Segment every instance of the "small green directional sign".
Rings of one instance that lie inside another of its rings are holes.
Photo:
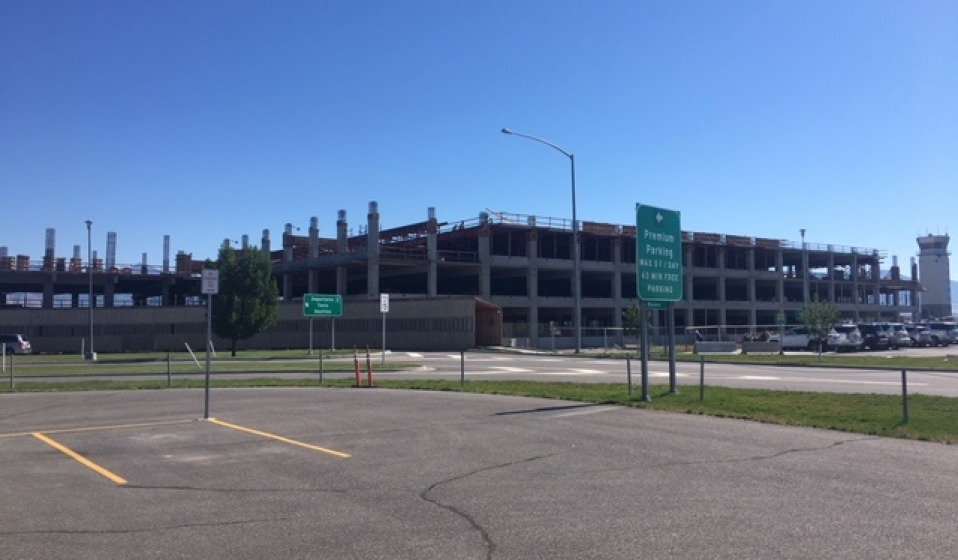
[[[342,296],[338,295],[316,294],[304,294],[303,299],[303,315],[306,317],[341,317],[343,314]]]
[[[637,232],[637,287],[638,297],[645,301],[673,302],[682,300],[683,292],[682,242],[680,220],[680,212],[638,204],[636,208]]]

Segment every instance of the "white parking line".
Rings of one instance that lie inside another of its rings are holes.
[[[529,369],[501,366],[492,366],[491,365],[492,369],[510,373],[528,373],[534,371]]]
[[[613,406],[605,406],[603,407],[592,407],[579,410],[552,415],[551,418],[558,418],[591,414],[607,412],[621,409],[621,407]]]

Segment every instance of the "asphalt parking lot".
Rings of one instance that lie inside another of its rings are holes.
[[[471,394],[392,391],[373,389],[219,389],[212,394],[211,421],[202,420],[203,392],[196,390],[0,395],[0,557],[7,559],[74,558],[445,558],[854,558],[953,557],[958,550],[954,521],[958,516],[958,449],[943,445],[569,402]]]

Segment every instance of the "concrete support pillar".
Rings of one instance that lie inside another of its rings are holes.
[[[538,347],[538,330],[539,316],[538,309],[539,305],[538,294],[538,256],[540,253],[538,245],[539,241],[538,231],[534,230],[527,235],[527,254],[529,262],[527,281],[527,289],[529,300],[528,319],[529,317],[528,333],[530,345],[534,347]]]
[[[372,200],[369,204],[369,212],[367,218],[367,295],[371,298],[378,299],[380,292],[380,240],[379,236],[380,226],[380,215],[378,211],[378,203]]]
[[[490,231],[488,227],[484,225],[479,232],[478,242],[479,276],[479,289],[481,297],[486,298],[491,298],[491,252]]]
[[[113,274],[104,274],[100,277],[103,283],[104,307],[109,307],[111,308],[115,306],[115,296],[114,292],[115,288],[114,281],[115,278]]]
[[[56,276],[52,274],[44,282],[43,288],[42,307],[46,309],[53,308],[54,304],[55,282]]]
[[[776,296],[779,303],[779,311],[784,311],[785,293],[785,279],[784,256],[783,249],[779,248],[776,252],[775,257],[775,263],[776,271],[778,274],[778,280],[776,284]]]
[[[695,266],[693,266],[694,260],[694,250],[692,244],[687,244],[683,246],[685,253],[684,282],[685,282],[684,293],[684,297],[686,301],[690,302],[694,301],[693,284]],[[689,315],[689,320],[690,322],[693,316]]]
[[[346,210],[338,210],[337,226],[336,249],[338,255],[344,255],[349,251],[348,244],[348,227]],[[348,279],[347,268],[343,265],[336,265],[336,294],[343,295],[347,294]]]
[[[438,232],[439,228],[434,206],[428,209],[427,234],[427,260],[428,264],[427,279],[427,295],[434,298],[438,293]]]
[[[314,267],[315,260],[319,255],[319,235],[318,218],[312,216],[310,223],[308,244],[308,251],[309,261],[307,272],[307,293],[316,293],[318,289],[318,271]]]

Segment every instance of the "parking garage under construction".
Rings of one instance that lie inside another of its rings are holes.
[[[432,334],[448,334],[451,325],[469,333],[453,346],[508,344],[535,347],[572,346],[576,301],[581,307],[581,335],[584,346],[600,346],[622,338],[624,311],[636,304],[636,226],[580,221],[576,237],[570,220],[488,211],[468,220],[440,221],[431,207],[424,221],[382,230],[378,204],[371,201],[365,223],[353,236],[345,211],[338,212],[335,237],[320,237],[319,219],[313,218],[305,236],[289,223],[282,234],[281,246],[274,248],[268,229],[263,231],[259,248],[251,246],[246,235],[238,250],[263,250],[269,252],[285,309],[267,344],[303,348],[306,342],[301,312],[303,294],[335,294],[343,296],[347,308],[366,318],[351,327],[343,320],[335,328],[346,342],[351,328],[377,330],[374,319],[381,294],[388,294],[401,313],[388,316],[390,331],[411,334],[401,338],[403,347],[433,347]],[[683,299],[674,304],[676,332],[682,334],[695,327],[730,337],[782,323],[795,324],[806,300],[832,301],[845,319],[860,321],[892,321],[921,316],[917,265],[912,261],[909,279],[904,279],[894,258],[888,271],[880,270],[884,255],[879,250],[707,232],[682,231]],[[204,264],[181,252],[177,257],[175,270],[148,271],[146,266],[121,268],[95,267],[91,289],[102,297],[97,305],[114,306],[114,294],[129,291],[132,310],[156,307],[190,307],[200,302],[198,275]],[[41,292],[43,308],[53,308],[59,294],[71,293],[69,308],[79,308],[87,271],[77,256],[64,264],[48,254],[41,265],[24,270],[20,258],[0,256],[0,292]],[[473,302],[452,324],[440,321],[444,304],[465,300]],[[574,283],[574,238],[580,245],[580,283]],[[26,320],[20,331],[42,327],[33,320]],[[330,336],[328,325],[318,329],[319,336]],[[16,326],[0,318],[4,331]],[[170,325],[160,325],[160,332],[170,333]],[[201,313],[184,321],[203,320]],[[142,286],[132,281],[142,275]]]

